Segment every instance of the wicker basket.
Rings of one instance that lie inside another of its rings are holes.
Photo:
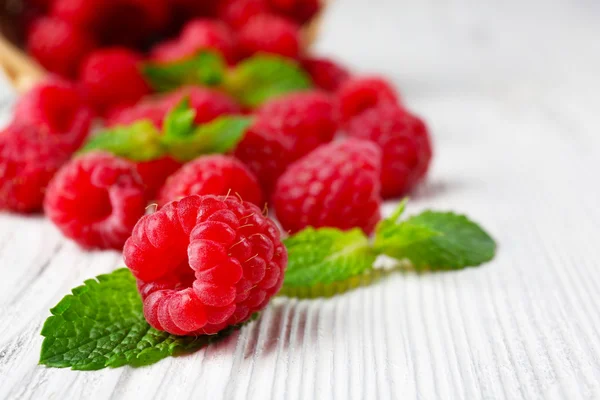
[[[38,63],[22,50],[19,42],[17,30],[13,23],[15,19],[13,10],[19,8],[20,0],[0,0],[0,66],[14,87],[19,92],[25,92],[38,82],[45,76],[46,72]],[[301,32],[303,44],[305,48],[309,48],[316,40],[318,36],[324,4],[331,0],[320,0],[324,3],[320,13],[303,27]]]

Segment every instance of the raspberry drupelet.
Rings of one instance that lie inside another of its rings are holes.
[[[262,214],[259,208],[234,196],[202,196],[194,195],[169,203],[155,213],[145,216],[139,221],[124,248],[124,260],[138,281],[138,288],[143,300],[145,316],[150,325],[159,330],[178,335],[214,334],[228,326],[241,323],[249,319],[253,314],[265,308],[272,296],[278,292],[282,284],[287,263],[287,252],[281,241],[279,231],[273,222]]]
[[[400,101],[399,96],[391,84],[383,78],[379,77],[359,77],[346,80],[339,88],[337,94],[342,122],[346,123],[351,119],[359,115],[366,110],[382,105],[399,105]]]

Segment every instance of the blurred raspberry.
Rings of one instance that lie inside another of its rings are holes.
[[[432,156],[431,141],[426,127],[422,120],[407,111],[394,106],[380,106],[366,111],[360,115],[351,120],[347,127],[348,134],[353,137],[370,140],[379,145],[383,153],[381,178],[382,188],[382,197],[387,198],[398,197],[407,193],[426,175]]]
[[[81,83],[98,112],[103,113],[111,108],[133,104],[152,91],[146,82],[140,69],[141,55],[124,48],[115,47],[102,49],[94,52],[88,56],[82,65],[79,77]]]
[[[347,122],[352,118],[369,109],[383,104],[394,105],[398,105],[400,101],[397,92],[389,82],[382,78],[378,77],[361,77],[348,80],[342,84],[337,93],[343,122]]]
[[[200,19],[190,21],[186,24],[178,38],[162,42],[155,46],[151,52],[151,58],[156,61],[161,62],[171,62],[187,58],[196,54],[201,50],[212,50],[220,52],[226,60],[231,63],[237,60],[236,40],[234,35],[227,25],[218,20]]]
[[[95,42],[92,36],[83,30],[58,19],[45,17],[37,20],[31,25],[27,35],[27,50],[43,67],[52,72],[65,77],[71,78],[75,77],[81,62],[96,46]]]
[[[308,57],[301,60],[301,64],[304,69],[311,77],[314,84],[321,89],[332,92],[336,92],[344,82],[350,78],[350,73],[344,68],[331,60],[324,58]]]
[[[154,160],[135,163],[135,167],[145,187],[146,197],[151,200],[157,199],[158,190],[165,184],[166,180],[182,166],[182,164],[170,157],[162,157]]]
[[[269,12],[269,7],[266,0],[220,0],[217,10],[217,16],[234,29],[239,29],[251,18],[257,15]]]
[[[301,48],[300,41],[299,26],[292,22],[280,16],[268,14],[261,14],[250,19],[238,32],[238,37],[240,52],[243,57],[247,57],[259,52],[278,54],[290,58],[298,58]]]
[[[270,5],[277,13],[282,14],[296,21],[301,24],[303,24],[311,20],[317,14],[320,9],[320,0],[269,0]]]

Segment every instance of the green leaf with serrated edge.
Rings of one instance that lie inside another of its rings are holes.
[[[222,57],[219,53],[207,51],[202,51],[194,56],[178,61],[166,63],[155,62],[144,65],[143,72],[150,85],[157,91],[161,92],[174,90],[182,86],[189,85],[218,86],[222,83],[226,69],[226,64]]]
[[[83,285],[72,290],[72,294],[65,296],[51,311],[52,315],[46,320],[41,333],[44,337],[40,357],[40,364],[59,368],[69,367],[75,370],[95,370],[107,367],[118,367],[124,365],[139,366],[152,364],[166,357],[195,350],[205,346],[230,334],[235,328],[227,329],[217,335],[192,337],[181,337],[158,331],[148,325],[143,314],[142,302],[137,291],[135,279],[126,268],[85,281]]]
[[[313,296],[326,296],[341,289],[338,284],[350,288],[365,279],[370,279],[364,275],[371,271],[376,255],[370,247],[368,239],[361,230],[355,229],[348,231],[343,231],[333,228],[325,228],[315,229],[310,227],[284,240],[288,253],[288,265],[281,294],[298,296],[304,293]]]
[[[183,162],[189,161],[203,154],[220,153],[224,153],[233,149],[241,140],[251,122],[251,118],[239,116],[221,116],[208,123],[199,126],[190,133],[186,135],[181,135],[180,132],[166,132],[161,138],[161,144],[166,149],[167,153],[176,159]]]
[[[163,135],[170,137],[185,137],[190,135],[193,131],[195,126],[194,122],[196,115],[196,110],[190,107],[189,98],[186,97],[169,112],[166,116],[163,125]]]
[[[104,129],[88,139],[80,151],[85,152],[95,150],[100,150],[107,151],[121,157],[135,161],[149,161],[159,158],[164,155],[165,151],[160,142],[160,133],[156,128],[153,123],[147,120],[141,120],[128,126],[117,126],[113,128]]]
[[[291,92],[309,89],[313,86],[309,75],[302,69],[298,63],[290,59],[274,55],[258,54],[241,62],[227,73],[225,77],[225,88],[244,105],[251,108],[257,107],[272,98]]]
[[[397,213],[390,218],[382,221],[376,229],[374,247],[376,251],[394,258],[408,260],[415,270],[448,270],[480,265],[492,259],[495,254],[496,245],[493,239],[479,226],[464,216],[448,212],[444,213],[440,212],[427,211],[399,222]]]

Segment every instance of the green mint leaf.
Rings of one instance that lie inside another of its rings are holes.
[[[408,260],[416,270],[448,270],[480,265],[492,259],[495,255],[496,245],[493,239],[479,226],[464,216],[449,212],[445,213],[439,212],[427,211],[403,221],[398,221],[398,211],[391,217],[381,222],[377,228],[374,241],[374,248],[378,252],[400,260]]]
[[[40,364],[60,368],[69,367],[75,370],[96,370],[108,367],[118,367],[123,365],[140,366],[152,364],[166,357],[198,349],[227,336],[236,328],[227,329],[217,335],[193,337],[181,337],[158,331],[148,325],[144,317],[142,309],[142,303],[137,291],[135,279],[128,269],[119,269],[109,274],[101,275],[96,278],[85,281],[83,285],[72,290],[72,294],[65,296],[51,311],[52,315],[46,320],[41,333],[44,337],[40,357]]]
[[[159,158],[165,153],[160,143],[160,134],[152,122],[145,120],[141,120],[129,126],[119,126],[103,130],[88,139],[80,151],[85,152],[95,150],[100,150],[107,151],[121,157],[135,161],[147,161]]]
[[[308,228],[288,238],[284,242],[288,252],[288,265],[281,294],[293,297],[327,297],[360,285],[362,280],[368,279],[377,255],[371,248],[368,239],[361,230],[355,229],[348,231],[343,231],[333,228]]]
[[[189,133],[184,134],[180,131],[175,130],[167,131],[161,138],[161,143],[169,154],[176,159],[183,162],[189,161],[203,154],[220,153],[224,153],[233,149],[241,140],[251,122],[251,118],[239,116],[233,116],[221,116],[208,123],[199,126]]]
[[[310,78],[295,61],[280,56],[260,54],[241,62],[225,76],[225,88],[246,107],[254,108],[259,106],[271,98],[291,92],[309,89],[312,85]]]
[[[193,57],[170,63],[148,63],[143,68],[143,72],[147,80],[154,90],[161,92],[173,90],[182,86],[189,85],[217,86],[222,83],[226,69],[226,65],[221,55],[218,53],[206,51],[202,51]]]
[[[181,102],[166,115],[163,125],[163,129],[164,135],[172,137],[185,137],[190,135],[194,129],[194,122],[196,115],[196,111],[190,107],[189,98],[184,98]]]

